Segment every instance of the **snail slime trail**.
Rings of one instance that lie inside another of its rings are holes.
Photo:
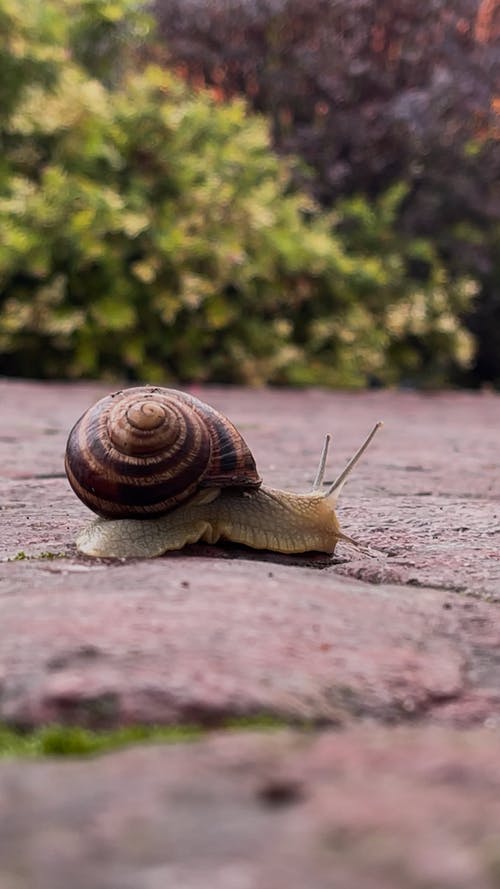
[[[65,461],[66,474],[75,493],[97,516],[77,535],[76,546],[84,554],[97,557],[135,558],[156,556],[200,541],[212,544],[225,540],[259,549],[288,554],[316,551],[332,554],[339,539],[358,545],[341,532],[335,511],[336,502],[349,475],[383,423],[378,422],[335,481],[322,491],[330,438],[326,436],[312,490],[302,495],[270,488],[262,484],[252,453],[236,428],[224,415],[195,397],[174,389],[148,386],[121,390],[101,399],[78,420],[68,436]]]

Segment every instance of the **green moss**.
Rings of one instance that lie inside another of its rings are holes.
[[[222,725],[223,729],[230,731],[261,730],[259,731],[281,729],[285,727],[290,727],[291,723],[272,715],[263,714],[256,717],[252,716],[231,717],[225,720]],[[302,721],[298,724],[294,722],[294,727],[304,729],[310,728],[310,724]]]
[[[19,551],[16,555],[8,559],[8,562],[28,560],[49,560],[62,559],[67,557],[67,554],[63,552],[59,552],[43,551],[39,553],[29,554],[23,551]]]
[[[57,559],[66,558],[66,554],[61,552],[44,551],[31,557],[35,559],[53,560]]]
[[[78,756],[89,756],[120,749],[132,745],[148,743],[160,743],[167,744],[197,741],[211,731],[202,725],[153,726],[139,725],[103,731],[96,731],[77,726],[48,725],[27,732],[0,725],[0,757],[27,757],[48,756],[55,757]],[[221,724],[217,730],[277,730],[288,726],[284,721],[269,716],[258,716],[245,718],[229,719]]]
[[[150,742],[174,743],[198,740],[202,735],[202,730],[195,726],[134,726],[106,731],[94,731],[79,727],[51,725],[27,733],[5,727],[0,727],[0,756],[53,756],[57,757],[72,756],[86,756],[118,749],[134,744]]]

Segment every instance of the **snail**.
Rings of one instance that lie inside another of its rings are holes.
[[[215,544],[219,539],[282,553],[324,552],[332,554],[339,539],[357,544],[341,532],[335,512],[336,502],[349,474],[382,424],[378,422],[335,481],[322,491],[330,437],[326,436],[312,490],[304,495],[272,489],[262,484],[251,451],[234,425],[218,411],[193,396],[174,389],[148,386],[121,390],[99,400],[74,425],[67,442],[65,466],[70,485],[81,500],[98,515],[77,537],[77,548],[84,554],[99,557],[154,557],[199,541]]]

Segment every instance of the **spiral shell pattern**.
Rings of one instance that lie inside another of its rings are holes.
[[[158,387],[136,387],[114,393],[100,400],[81,417],[70,432],[66,450],[65,466],[68,479],[77,496],[93,511],[105,517],[151,517],[169,512],[179,504],[193,497],[200,487],[228,487],[255,488],[261,484],[253,458],[244,440],[230,421],[214,409],[194,397],[180,391]]]

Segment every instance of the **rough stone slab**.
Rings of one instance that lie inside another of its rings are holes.
[[[334,435],[331,476],[336,474],[376,420],[383,417],[386,425],[345,489],[338,511],[345,532],[385,554],[383,559],[374,559],[339,544],[332,571],[379,583],[405,583],[471,592],[496,598],[500,596],[500,449],[500,397],[491,393],[426,394],[386,391],[351,393],[342,392],[270,390],[255,391],[228,387],[192,387],[190,391],[222,410],[239,426],[252,448],[266,483],[301,491],[310,487],[325,431]],[[62,551],[72,556],[71,541],[88,514],[71,493],[63,474],[63,455],[67,433],[77,417],[94,401],[114,387],[101,384],[43,384],[0,380],[3,428],[0,438],[0,560],[22,552]]]
[[[324,432],[333,431],[332,476],[339,471],[373,423],[382,416],[386,425],[347,487],[338,512],[345,531],[384,554],[376,559],[339,546],[334,560],[266,555],[240,549],[207,546],[149,562],[108,564],[78,557],[71,541],[89,513],[73,496],[62,472],[66,433],[83,410],[112,387],[97,384],[71,385],[0,381],[3,427],[0,437],[0,652],[0,719],[29,726],[54,719],[96,725],[197,719],[214,724],[227,715],[270,712],[289,718],[342,723],[367,714],[383,720],[425,717],[467,725],[499,718],[500,684],[499,657],[500,613],[496,605],[447,592],[457,590],[496,599],[499,594],[499,397],[492,394],[343,393],[198,387],[192,391],[228,414],[248,439],[265,480],[272,485],[304,490],[311,484]],[[34,558],[17,562],[7,561],[21,552]],[[62,559],[43,559],[46,552],[63,554]]]
[[[27,726],[56,721],[101,727],[136,722],[154,723],[199,722],[212,725],[229,716],[271,713],[287,719],[343,724],[364,716],[392,722],[425,717],[463,725],[500,720],[500,610],[497,605],[451,593],[407,587],[364,584],[323,571],[281,565],[180,556],[125,565],[73,565],[59,560],[41,565],[29,561],[5,564],[0,586],[0,721]]]
[[[264,735],[238,734],[212,737],[197,744],[133,749],[91,761],[2,763],[0,769],[0,881],[2,889],[186,889],[430,889],[498,889],[500,875],[500,768],[498,731],[483,730],[465,733],[426,728],[384,729],[364,726],[352,731],[309,736],[291,732]]]

